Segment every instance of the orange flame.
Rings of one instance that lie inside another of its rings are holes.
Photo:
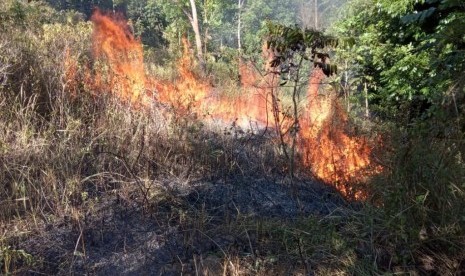
[[[210,84],[194,74],[192,70],[194,66],[190,45],[187,40],[183,39],[184,50],[178,64],[179,76],[175,82],[161,81],[154,78],[147,78],[144,71],[143,52],[140,41],[134,38],[125,21],[115,16],[104,15],[98,9],[91,18],[94,24],[93,43],[93,52],[96,59],[94,67],[94,75],[87,74],[85,79],[93,79],[91,86],[100,91],[108,90],[122,99],[136,105],[146,106],[155,101],[151,99],[146,91],[154,91],[155,99],[160,103],[174,107],[179,114],[186,115],[190,113],[203,114],[207,120],[221,120],[225,122],[233,122],[242,127],[250,127],[251,121],[265,127],[270,122],[280,121],[282,127],[289,127],[280,113],[272,112],[273,105],[281,110],[280,102],[276,99],[278,91],[277,79],[274,74],[260,75],[252,63],[240,60],[239,65],[241,92],[232,97],[220,96]],[[339,103],[334,93],[324,96],[318,94],[318,88],[325,75],[317,68],[310,77],[310,83],[307,94],[308,104],[299,121],[300,125],[299,140],[299,151],[303,154],[302,162],[305,167],[310,168],[314,175],[327,183],[332,183],[343,194],[349,197],[361,199],[366,196],[362,189],[354,189],[348,183],[362,182],[366,177],[379,172],[380,168],[374,165],[371,160],[371,149],[366,139],[359,137],[351,137],[345,131],[348,124],[347,115]],[[273,60],[274,52],[264,47],[264,60]],[[72,79],[74,65],[71,61],[64,61],[68,73]],[[274,69],[267,64],[266,72]]]
[[[310,167],[315,175],[327,183],[333,183],[341,193],[352,198],[360,199],[367,196],[362,189],[357,189],[349,184],[363,181],[366,177],[374,174],[380,171],[380,167],[371,163],[371,149],[365,138],[361,137],[351,137],[345,133],[348,122],[347,115],[334,94],[335,93],[325,96],[318,94],[318,89],[324,75],[320,69],[317,69],[311,74],[309,88],[307,94],[309,102],[308,107],[301,121],[302,126],[300,150],[304,153],[304,164]]]
[[[241,58],[239,61],[239,75],[241,86],[241,93],[232,100],[226,101],[223,100],[218,113],[226,119],[235,120],[238,126],[249,128],[251,125],[257,125],[261,127],[266,127],[270,123],[274,121],[274,115],[272,112],[272,103],[271,99],[272,89],[276,88],[277,80],[273,74],[269,74],[261,75],[258,69],[249,61],[245,61]],[[263,57],[266,62],[265,72],[270,71],[269,63],[274,57],[274,53],[264,45],[262,49]]]
[[[139,40],[135,38],[125,20],[115,15],[112,16],[104,14],[97,9],[92,15],[91,19],[94,24],[93,41],[93,52],[96,62],[94,66],[95,74],[94,85],[102,90],[110,88],[110,92],[120,97],[124,101],[128,101],[137,105],[141,104],[146,105],[150,102],[149,98],[145,91],[145,77],[142,46]]]
[[[178,64],[179,77],[173,85],[173,83],[157,81],[152,79],[152,83],[155,87],[158,93],[158,99],[160,102],[167,103],[178,109],[189,110],[195,112],[200,112],[200,104],[208,97],[211,92],[211,88],[207,83],[200,80],[191,70],[194,66],[192,59],[191,60],[190,46],[187,39],[183,38],[183,54]]]
[[[64,84],[67,89],[67,90],[72,96],[76,96],[77,94],[79,83],[78,85],[79,77],[78,67],[78,62],[76,57],[72,57],[69,47],[65,47],[64,58],[64,69],[63,78],[65,83]]]
[[[251,123],[265,124],[267,120],[267,113],[266,91],[259,87],[257,72],[250,63],[241,65],[241,82],[245,82],[243,88],[240,94],[232,96],[222,96],[208,83],[195,75],[192,71],[194,65],[192,59],[191,47],[186,39],[182,39],[184,47],[183,54],[178,63],[178,68],[179,78],[173,83],[151,80],[152,84],[158,93],[158,100],[163,103],[167,103],[178,109],[205,115],[207,119],[214,120],[221,120],[224,122],[233,122],[237,125],[243,127],[249,127]],[[247,79],[242,78],[243,75]]]
[[[241,86],[241,90],[239,94],[229,97],[217,98],[216,103],[212,104],[214,117],[218,117],[226,121],[234,121],[236,125],[246,128],[256,125],[265,126],[271,118],[269,118],[269,104],[267,99],[268,95],[267,90],[264,86],[264,80],[259,76],[258,71],[254,68],[252,63],[239,60],[239,75]]]

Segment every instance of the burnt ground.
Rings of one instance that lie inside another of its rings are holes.
[[[338,212],[342,212],[350,206],[333,189],[312,180],[295,182],[290,189],[283,178],[271,179],[262,179],[245,179],[233,182],[181,181],[177,179],[153,182],[152,189],[143,196],[136,188],[126,187],[125,192],[114,190],[101,194],[98,200],[88,200],[87,205],[76,206],[76,216],[60,218],[52,224],[43,224],[42,228],[18,242],[24,250],[34,257],[35,263],[29,270],[23,270],[23,274],[97,275],[196,275],[196,273],[214,275],[223,274],[225,262],[232,265],[231,256],[257,261],[263,255],[267,253],[260,230],[267,221],[286,222],[307,216],[323,217]],[[290,274],[297,269],[291,262],[288,271],[282,271],[278,274]]]

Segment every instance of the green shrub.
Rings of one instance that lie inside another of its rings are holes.
[[[375,196],[374,201],[381,205],[381,209],[383,213],[383,223],[390,234],[386,241],[393,247],[399,259],[403,259],[404,263],[414,262],[421,265],[421,259],[426,255],[434,259],[438,270],[443,269],[442,273],[450,273],[453,269],[453,262],[463,260],[465,253],[463,249],[465,232],[465,218],[462,213],[465,208],[465,141],[463,135],[457,134],[452,136],[438,138],[436,134],[438,126],[432,126],[426,135],[422,135],[425,125],[403,131],[392,131],[391,136],[393,140],[387,160],[386,169],[383,175],[374,181]]]
[[[9,246],[0,246],[0,267],[2,272],[6,275],[15,274],[19,272],[16,270],[16,266],[25,267],[32,264],[33,260],[32,256],[23,250],[14,249]]]

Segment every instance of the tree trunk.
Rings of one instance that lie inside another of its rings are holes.
[[[368,91],[367,84],[365,81],[364,85],[365,99],[365,117],[368,118],[369,118],[369,108],[368,95]]]
[[[205,27],[204,28],[204,40],[203,44],[204,43],[203,47],[204,49],[204,53],[203,51],[204,56],[207,56],[207,51],[209,36],[210,36],[209,33],[209,27],[207,26]]]
[[[346,59],[345,64],[345,70],[344,74],[345,80],[344,87],[346,100],[347,106],[347,113],[350,113],[351,106],[350,103],[350,88],[351,88],[349,84],[348,75],[348,62]]]
[[[238,45],[238,49],[240,52],[242,48],[241,41],[241,18],[242,8],[244,1],[245,0],[238,0],[238,24],[237,33]]]
[[[314,0],[314,14],[315,26],[315,30],[318,30],[318,0]]]
[[[197,8],[195,2],[195,0],[190,0],[191,10],[191,14],[187,13],[188,12],[184,11],[188,17],[193,29],[195,36],[197,57],[199,61],[202,70],[205,74],[205,62],[203,54],[201,35],[199,25],[197,13]]]
[[[202,24],[204,33],[203,36],[203,53],[204,57],[207,57],[207,52],[209,36],[209,23],[208,16],[209,16],[207,7],[208,5],[208,0],[204,0],[203,9],[203,20]]]

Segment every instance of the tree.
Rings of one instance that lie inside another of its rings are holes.
[[[273,52],[273,57],[269,64],[271,68],[271,73],[279,75],[283,81],[280,86],[286,85],[290,81],[292,89],[292,121],[287,129],[283,129],[282,109],[280,110],[279,99],[275,92],[271,92],[272,104],[272,110],[274,117],[276,130],[281,142],[282,149],[290,164],[290,175],[292,180],[294,173],[295,152],[297,136],[300,128],[298,107],[299,103],[299,90],[302,86],[302,82],[304,63],[307,60],[313,63],[314,67],[321,68],[327,76],[336,73],[337,68],[329,63],[327,49],[337,46],[338,42],[336,38],[325,35],[317,30],[307,29],[302,30],[298,27],[289,27],[267,21],[266,25],[267,27],[266,44],[267,48]],[[291,134],[291,145],[289,151],[285,147],[285,135]]]
[[[241,15],[245,0],[238,0],[237,10],[238,8],[237,17],[237,46],[239,51],[241,51],[242,50],[241,37],[242,26]]]
[[[205,72],[206,67],[205,64],[205,60],[203,56],[202,41],[200,32],[199,23],[196,4],[194,0],[189,0],[191,9],[191,13],[187,12],[184,8],[183,10],[190,22],[195,35],[195,39],[197,52],[197,57],[200,63],[203,72]]]
[[[89,19],[96,7],[105,12],[112,12],[121,14],[133,23],[135,35],[141,38],[142,42],[146,45],[154,47],[164,46],[166,42],[163,38],[163,32],[167,25],[166,19],[161,10],[160,1],[156,0],[91,0],[87,1],[79,0],[45,0],[57,10],[72,10],[77,11],[85,15]]]
[[[460,26],[465,23],[465,10],[461,1],[451,0],[435,0],[425,1],[403,0],[391,1],[355,0],[350,3],[349,15],[339,26],[339,35],[354,38],[355,45],[352,59],[358,76],[371,79],[371,84],[368,88],[368,92],[375,110],[381,117],[393,119],[398,123],[400,118],[408,120],[425,117],[435,110],[440,110],[444,100],[453,101],[453,95],[445,95],[464,72],[465,63],[462,57],[465,46],[463,40],[464,30]]]
[[[191,31],[194,33],[197,57],[202,68],[205,72],[205,57],[208,51],[208,41],[212,40],[212,36],[216,35],[221,36],[221,32],[212,33],[214,31],[218,31],[224,23],[224,14],[230,14],[231,5],[228,1],[222,0],[207,0],[203,1],[189,0],[162,0],[164,4],[162,4],[163,10],[166,16],[169,25],[166,31],[167,35],[171,37],[171,42],[175,43],[175,36],[179,41],[182,34]]]
[[[128,0],[125,6],[125,13],[128,19],[132,21],[134,27],[135,35],[141,38],[142,44],[153,47],[161,47],[166,45],[166,41],[163,37],[163,33],[167,25],[166,17],[163,13],[158,0],[140,0],[136,1],[132,0]]]
[[[246,1],[242,8],[241,19],[241,25],[243,30],[245,30],[241,39],[241,45],[246,53],[250,54],[260,52],[262,44],[262,38],[266,31],[265,23],[267,19],[274,22],[278,22],[283,25],[290,26],[295,25],[298,11],[297,1],[293,0],[287,0],[279,1],[275,0],[267,1],[260,0],[258,1]]]

